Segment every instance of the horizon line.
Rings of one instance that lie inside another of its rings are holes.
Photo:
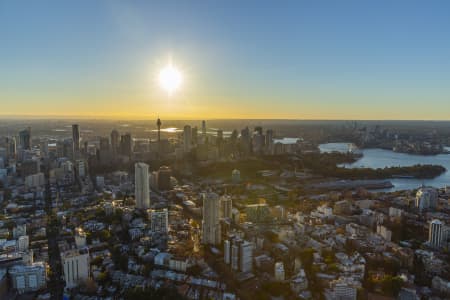
[[[254,117],[244,118],[241,117],[237,118],[181,118],[166,117],[168,118],[161,118],[162,120],[171,121],[199,121],[203,120],[218,121],[223,121],[227,120],[234,121],[244,120],[267,121],[388,121],[421,122],[450,122],[450,119],[377,119],[373,118],[363,119],[341,118],[339,119],[327,118],[266,118],[262,117],[258,118]],[[119,117],[103,115],[91,115],[87,116],[77,115],[0,115],[0,121],[5,120],[22,120],[31,118],[33,120],[75,120],[120,121],[146,121],[159,119],[157,114],[155,118],[140,116],[135,118],[131,117]]]

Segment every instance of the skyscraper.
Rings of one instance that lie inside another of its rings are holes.
[[[444,227],[443,223],[439,220],[435,219],[430,222],[429,229],[429,242],[430,246],[436,248],[440,248],[444,239],[444,232],[443,227]]]
[[[130,133],[126,133],[126,134],[121,136],[120,146],[122,155],[125,155],[130,157],[133,152],[132,149],[133,145],[132,144],[132,138]]]
[[[197,145],[198,143],[198,130],[197,126],[196,126],[192,128],[192,143],[193,145]]]
[[[266,132],[265,141],[265,145],[267,149],[267,150],[271,150],[271,149],[273,145],[273,141],[274,131],[272,129],[268,129]]]
[[[28,128],[23,130],[19,132],[19,144],[21,148],[22,149],[26,150],[30,150],[31,148],[31,129],[29,126]]]
[[[6,158],[9,159],[15,159],[17,151],[16,148],[16,141],[14,137],[7,137],[6,140]]]
[[[231,196],[227,195],[225,195],[220,197],[220,217],[223,218],[230,218],[231,220],[232,214],[232,201]]]
[[[435,188],[429,187],[425,187],[423,186],[417,191],[416,196],[415,206],[421,211],[425,209],[434,209],[437,207],[438,201],[438,192]]]
[[[204,119],[202,122],[202,135],[204,139],[206,136],[206,122]]]
[[[227,240],[224,243],[224,259],[226,264],[231,264],[231,269],[235,271],[247,272],[251,272],[253,268],[253,244],[247,241],[243,240],[239,238],[233,238],[231,242]]]
[[[74,158],[78,158],[79,157],[80,149],[80,140],[79,125],[77,124],[73,124],[72,127],[72,131],[73,149],[73,154]]]
[[[119,148],[119,133],[116,129],[112,130],[110,140],[111,138],[111,147],[112,153],[114,157],[117,155]]]
[[[221,243],[220,213],[220,200],[219,196],[215,193],[210,192],[208,193],[202,194],[203,202],[203,211],[202,234],[202,244],[208,244],[217,245]]]
[[[217,144],[220,145],[222,144],[223,140],[223,130],[219,129],[217,131]]]
[[[184,126],[183,137],[183,148],[185,153],[189,152],[191,148],[192,138],[191,126],[187,125]]]
[[[148,170],[149,166],[144,163],[135,163],[135,193],[136,207],[140,209],[146,209],[150,208],[150,200],[149,177]]]

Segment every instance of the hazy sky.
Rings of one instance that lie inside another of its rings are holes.
[[[334,1],[309,0],[305,1],[154,1],[38,1],[0,0],[0,115],[37,115],[130,118],[209,118],[283,118],[318,119],[450,119],[450,1]],[[156,82],[157,74],[170,58],[184,73],[183,87],[169,98]]]

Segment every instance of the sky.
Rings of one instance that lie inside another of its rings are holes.
[[[117,1],[111,0],[47,1],[0,0],[0,116],[105,118],[122,119],[141,119],[161,117],[167,119],[257,118],[262,119],[365,119],[450,120],[450,1],[383,0],[371,1],[324,1],[320,0],[272,1],[233,0],[221,1]],[[183,73],[183,83],[179,90],[169,96],[157,83],[157,75],[169,60]]]

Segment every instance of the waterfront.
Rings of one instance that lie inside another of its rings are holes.
[[[392,183],[395,186],[387,191],[415,189],[419,187],[423,184],[428,186],[441,187],[450,186],[450,155],[446,154],[441,154],[432,156],[416,155],[394,152],[389,150],[379,149],[361,149],[360,152],[364,155],[354,163],[346,164],[341,165],[348,168],[359,168],[363,167],[372,168],[380,168],[398,166],[410,166],[420,164],[427,164],[440,165],[446,168],[448,170],[441,175],[433,179],[389,179]],[[330,143],[326,144],[321,144],[319,148],[321,152],[330,152],[334,151],[343,152],[347,152],[349,148],[350,143]],[[448,146],[446,149],[449,150]]]

